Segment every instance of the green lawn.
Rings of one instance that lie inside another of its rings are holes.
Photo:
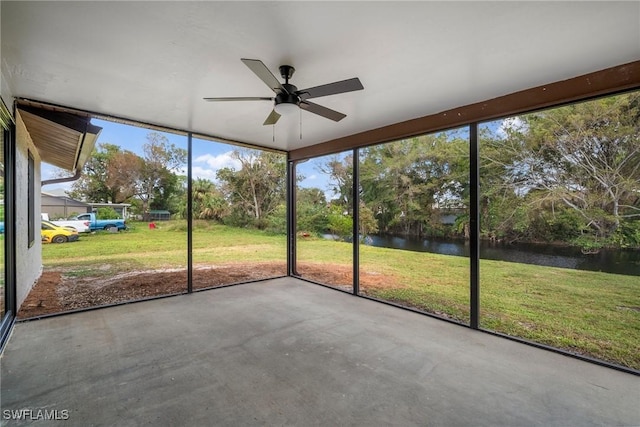
[[[640,370],[640,277],[546,267],[496,261],[481,260],[481,327],[576,352]],[[382,277],[386,286],[362,286],[362,292],[372,296],[441,315],[467,323],[469,318],[469,262],[467,258],[363,246],[361,250],[361,272]],[[64,268],[71,275],[111,274],[136,269],[186,266],[186,223],[159,223],[160,229],[150,230],[143,224],[137,224],[129,231],[115,234],[101,233],[82,235],[80,241],[72,243],[42,245],[45,268]],[[286,260],[286,237],[252,230],[227,227],[198,221],[194,227],[194,264],[222,264],[246,260],[251,262]],[[350,244],[310,238],[298,242],[298,260],[329,265],[335,264],[351,265],[352,249]]]
[[[79,267],[99,268],[106,274],[110,274],[114,271],[122,271],[147,268],[175,268],[186,267],[187,259],[187,243],[186,222],[158,222],[158,228],[150,230],[145,223],[131,223],[129,230],[117,233],[99,232],[92,234],[82,233],[78,242],[55,245],[56,244],[43,244],[43,262],[45,267],[69,269],[75,269]],[[219,263],[236,262],[248,259],[259,261],[268,261],[273,260],[286,261],[286,237],[252,230],[239,229],[200,221],[195,221],[193,237],[193,263]],[[105,266],[113,266],[113,270]]]

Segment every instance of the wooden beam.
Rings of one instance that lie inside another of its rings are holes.
[[[289,151],[290,160],[301,160],[324,155],[336,153],[347,150],[455,128],[472,123],[492,120],[615,93],[640,88],[640,60],[573,78],[528,89],[485,101],[460,107],[434,114],[355,134],[311,146]]]

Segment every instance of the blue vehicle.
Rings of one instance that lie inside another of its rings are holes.
[[[101,220],[97,219],[95,213],[85,213],[87,214],[82,214],[68,220],[54,221],[50,221],[55,225],[74,229],[79,232],[87,232],[101,230],[111,231],[114,232],[127,229],[126,223],[124,219],[115,219]],[[4,233],[4,222],[0,221],[0,234]]]
[[[109,219],[101,220],[97,219],[95,213],[87,213],[76,216],[73,220],[77,221],[81,221],[88,222],[89,230],[92,231],[102,230],[113,231],[126,230],[127,227],[124,219]]]

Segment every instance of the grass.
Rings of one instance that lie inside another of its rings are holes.
[[[640,370],[640,277],[538,266],[482,259],[480,267],[481,295],[481,327],[575,352]],[[469,323],[469,258],[364,246],[359,249],[361,271],[384,277],[385,286],[361,286],[362,292],[375,297]],[[43,245],[43,260],[46,268],[63,268],[78,277],[94,274],[109,275],[122,271],[146,268],[167,268],[186,267],[186,223],[159,223],[160,229],[150,230],[143,224],[135,225],[132,230],[115,234],[101,233],[82,235],[80,241],[61,245]],[[222,264],[246,261],[284,261],[286,257],[286,237],[258,231],[234,228],[198,221],[194,224],[193,243],[194,264]],[[351,266],[352,261],[351,244],[311,238],[299,240],[297,259],[302,262]]]
[[[49,244],[43,245],[43,264],[47,267],[82,269],[100,268],[109,274],[109,269],[105,266],[112,265],[120,271],[147,268],[175,268],[186,267],[187,259],[187,244],[186,223],[172,222],[158,223],[158,228],[151,230],[143,223],[133,223],[129,230],[117,233],[99,232],[91,234],[81,234],[79,241],[60,245]],[[286,260],[286,240],[284,236],[234,228],[205,222],[196,221],[193,236],[193,263],[223,263],[236,262],[248,259],[259,261]]]

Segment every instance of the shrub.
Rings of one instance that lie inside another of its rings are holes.
[[[101,220],[118,219],[121,217],[119,215],[113,208],[109,207],[102,207],[98,209],[96,214],[96,218]]]
[[[353,226],[353,220],[351,216],[343,212],[343,208],[339,206],[331,206],[328,216],[328,228],[331,234],[338,236],[343,240],[347,240],[352,236]]]

